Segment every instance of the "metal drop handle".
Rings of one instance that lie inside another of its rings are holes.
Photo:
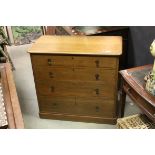
[[[46,60],[48,61],[48,65],[51,66],[52,64],[52,60],[50,59]]]

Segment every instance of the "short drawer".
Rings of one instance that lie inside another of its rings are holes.
[[[99,56],[78,56],[76,57],[75,58],[75,66],[78,67],[87,67],[102,68],[117,68],[117,57]]]
[[[39,100],[39,108],[41,112],[52,113],[50,112],[65,114],[81,115],[86,116],[101,116],[110,117],[114,117],[114,113],[115,113],[114,109],[115,105],[114,100],[106,100],[102,98],[87,98],[69,97],[65,98],[59,97],[53,97],[55,98],[49,97],[40,97]]]
[[[117,57],[104,56],[71,56],[67,55],[65,56],[59,55],[39,54],[32,54],[31,57],[32,62],[33,66],[33,68],[36,68],[40,66],[50,66],[50,67],[54,66],[59,67],[64,66],[69,67],[67,66],[78,67],[87,67],[104,68],[117,68]]]
[[[45,96],[49,96],[47,95],[54,96],[81,96],[79,97],[86,96],[103,97],[110,98],[114,98],[115,90],[115,86],[111,84],[108,85],[106,84],[94,82],[65,82],[51,81],[53,82],[46,83],[36,82],[37,93],[40,95]]]
[[[77,107],[76,108],[76,113],[81,115],[94,116],[99,116],[110,117],[114,117],[115,115],[115,101],[110,99],[105,99],[101,97],[97,98],[98,97],[91,98],[93,97],[87,98],[83,98],[77,97],[76,100]]]
[[[70,66],[74,66],[74,57],[72,56],[56,56],[45,54],[32,54],[31,57],[32,64],[34,69],[41,66],[47,67],[47,66],[51,67],[55,66],[57,67],[68,66],[66,67]]]
[[[66,98],[62,97],[58,96],[60,97],[38,97],[39,106],[39,110],[42,112],[53,112],[66,113],[70,113],[74,112],[75,101],[75,97],[68,97]]]
[[[115,83],[116,76],[116,70],[109,69],[95,68],[64,68],[62,67],[58,68],[52,67],[48,67],[45,69],[44,67],[40,67],[34,70],[35,81],[46,81],[48,82],[52,80],[63,81],[73,80],[76,81],[101,81],[107,83]]]

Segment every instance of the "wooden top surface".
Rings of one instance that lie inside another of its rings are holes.
[[[36,41],[28,51],[30,53],[45,53],[64,54],[79,54],[98,55],[121,55],[122,53],[122,37],[120,36],[46,36],[48,35],[40,37],[37,41],[36,39]]]
[[[128,84],[144,99],[154,107],[155,107],[155,96],[154,96],[145,90],[145,87],[144,76],[148,74],[152,69],[152,65],[144,65],[146,66],[142,66],[133,68],[120,71],[120,73]]]

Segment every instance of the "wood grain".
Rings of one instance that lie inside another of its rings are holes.
[[[97,82],[86,82],[66,81],[54,81],[52,82],[36,82],[36,86],[38,94],[42,96],[48,96],[50,95],[51,97],[60,96],[76,96],[74,95],[81,96],[91,96],[95,97],[100,96],[101,98],[101,96],[109,98],[114,99],[115,85],[109,84],[109,85]]]
[[[86,116],[82,115],[68,114],[59,113],[55,113],[49,112],[51,113],[45,112],[39,112],[39,115],[41,118],[50,119],[64,120],[75,121],[82,122],[80,121],[85,122],[92,122],[92,123],[94,122],[99,123],[112,124],[116,124],[117,117],[111,118],[111,117],[95,116]]]
[[[121,55],[122,53],[122,37],[118,36],[74,36],[42,36],[36,41],[28,51],[30,53],[39,53],[64,54],[81,54],[88,55],[86,54],[93,55]]]
[[[8,87],[10,94],[10,98],[12,105],[13,112],[15,124],[15,128],[20,128],[20,129],[24,128],[24,125],[22,116],[20,107],[19,102],[16,91],[15,83],[14,82],[12,73],[10,64],[8,63],[5,64],[6,70],[6,74],[8,83]]]
[[[122,50],[121,37],[67,37],[63,36],[59,37],[52,37],[46,36],[39,39],[33,46],[29,52],[30,52],[33,71],[39,107],[39,114],[41,118],[61,119],[94,122],[115,123],[117,116],[117,86],[118,70],[119,56]],[[107,55],[107,49],[109,52]]]
[[[75,68],[67,67],[69,68],[59,67],[60,68],[52,67],[39,67],[34,70],[36,81],[44,81],[50,83],[48,82],[55,81],[88,81],[101,82],[107,84],[115,84],[115,78],[116,70],[105,69],[97,68]],[[44,74],[42,74],[42,73],[44,69]]]
[[[91,116],[98,116],[113,117],[114,115],[113,110],[114,112],[114,104],[115,104],[113,100],[108,100],[102,97],[97,98],[91,97],[82,98],[78,97],[68,97],[67,99],[63,97],[56,97],[52,98],[48,97],[40,97],[39,100],[39,104],[40,112],[51,112],[69,114]],[[111,113],[108,112],[111,111]]]
[[[31,54],[31,57],[33,65],[34,68],[41,67],[85,67],[102,68],[111,68],[115,69],[117,65],[117,61],[116,57],[112,56],[110,57],[106,56],[84,56],[66,55],[57,55],[43,54],[45,55],[37,54]]]

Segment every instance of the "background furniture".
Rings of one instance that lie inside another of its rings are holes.
[[[123,52],[125,55],[125,69],[133,67],[140,66],[144,65],[151,64],[154,62],[153,58],[150,53],[149,51],[150,45],[155,38],[155,26],[127,26],[129,27],[121,26],[91,26],[91,30],[90,32],[90,28],[87,26],[71,26],[73,27],[67,26],[61,26],[61,28],[60,28],[56,26],[55,28],[57,32],[56,31],[57,35],[59,34],[63,34],[64,29],[69,35],[103,35],[107,33],[111,33],[112,36],[114,32],[115,33],[118,35],[120,35],[124,38],[123,45]],[[59,29],[63,29],[62,31],[57,30]],[[93,31],[92,29],[93,27],[94,29]]]
[[[150,94],[145,90],[145,86],[144,77],[151,71],[152,67],[152,65],[145,65],[147,66],[143,66],[129,69],[120,71],[120,73],[122,77],[122,89],[121,93],[120,110],[120,116],[123,117],[124,115],[125,102],[126,94],[137,104],[144,114],[146,114],[154,123],[155,121],[155,96],[153,96]]]
[[[24,128],[24,125],[23,120],[19,103],[17,95],[15,86],[11,69],[11,67],[9,63],[2,63],[4,64],[0,64],[0,83],[2,88],[2,92],[4,100],[4,102],[6,113],[8,125],[6,127],[11,129],[20,128]]]
[[[89,37],[83,36],[43,36],[35,42],[29,51],[31,58],[33,71],[35,83],[39,106],[39,114],[41,118],[64,119],[68,120],[81,121],[95,122],[106,123],[116,123],[117,115],[117,85],[119,57],[122,53],[122,37],[112,37],[108,36],[104,37],[96,36]]]

